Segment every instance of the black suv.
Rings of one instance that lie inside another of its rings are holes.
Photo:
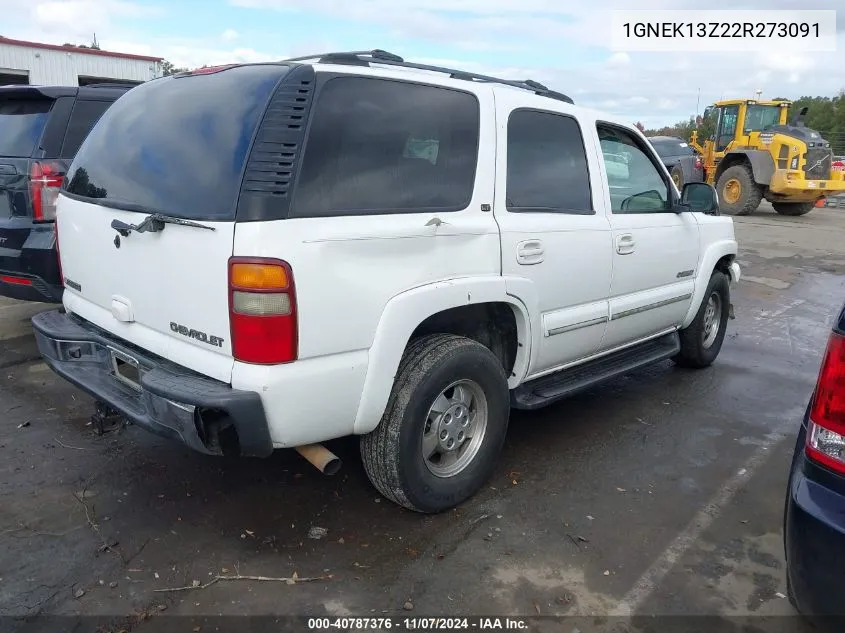
[[[55,236],[55,203],[67,169],[84,139],[103,113],[132,86],[111,84],[99,84],[79,87],[0,86],[0,295],[22,300],[61,302],[62,282]]]

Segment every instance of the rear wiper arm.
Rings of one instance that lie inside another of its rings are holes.
[[[145,218],[142,222],[137,225],[133,224],[128,224],[117,219],[112,220],[111,227],[126,238],[132,230],[139,233],[150,232],[158,232],[163,230],[166,224],[175,224],[215,231],[215,227],[180,218],[157,213],[153,213]]]

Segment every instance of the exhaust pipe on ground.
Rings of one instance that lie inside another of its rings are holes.
[[[321,472],[326,475],[333,475],[337,473],[342,465],[342,461],[333,453],[326,448],[321,444],[311,444],[295,447],[295,450]]]

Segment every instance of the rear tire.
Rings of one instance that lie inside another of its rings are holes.
[[[777,214],[788,216],[802,216],[812,211],[815,206],[815,204],[811,202],[793,203],[779,202],[773,202],[772,205]]]
[[[725,274],[719,271],[714,271],[708,284],[699,310],[691,324],[680,332],[681,351],[672,359],[679,366],[691,368],[706,368],[714,362],[720,351],[726,331],[730,310],[730,291],[728,279]]]
[[[473,340],[455,335],[436,334],[413,340],[404,353],[383,418],[374,431],[361,437],[360,446],[364,467],[371,482],[382,495],[398,504],[417,512],[434,513],[456,506],[474,494],[490,478],[505,439],[510,409],[509,389],[501,361],[487,348]]]
[[[757,209],[763,197],[763,188],[755,182],[751,168],[745,164],[739,164],[726,168],[719,177],[716,186],[719,198],[719,203],[722,214],[742,216],[748,215]]]
[[[680,165],[676,165],[671,168],[670,175],[676,185],[679,191],[683,188],[684,182],[684,177],[683,170]]]

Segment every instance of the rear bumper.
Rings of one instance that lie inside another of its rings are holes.
[[[35,224],[26,218],[13,218],[0,221],[0,295],[20,300],[60,303],[63,291],[59,270],[53,224]]]
[[[78,318],[58,309],[37,314],[32,320],[39,350],[47,363],[55,372],[98,400],[107,403],[133,423],[155,434],[177,440],[202,453],[215,455],[228,454],[263,457],[271,453],[273,448],[261,399],[256,392],[234,389],[226,384],[195,373],[187,369],[138,349]],[[137,364],[138,383],[134,385],[118,378],[114,363],[115,351],[120,358]]]

